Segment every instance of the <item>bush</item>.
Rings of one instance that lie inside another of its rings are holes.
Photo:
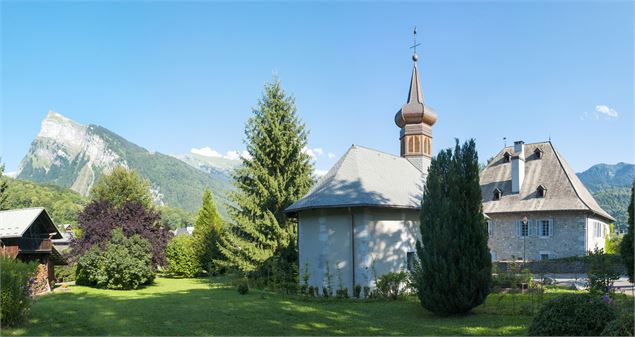
[[[617,266],[612,261],[608,254],[605,254],[602,249],[595,248],[588,256],[588,271],[589,287],[590,291],[602,293],[602,294],[610,292],[615,280],[619,279],[620,274],[617,270]]]
[[[408,275],[403,271],[401,272],[393,272],[382,275],[379,279],[377,283],[377,289],[380,295],[387,298],[393,299],[397,299],[406,290],[407,286]]]
[[[246,279],[240,279],[237,283],[236,285],[238,293],[242,295],[244,295],[248,293],[249,292],[249,288],[248,283]]]
[[[634,317],[633,312],[623,312],[618,318],[614,320],[609,322],[601,333],[600,336],[633,336],[635,327],[634,326]]]
[[[184,235],[176,236],[168,243],[165,254],[168,262],[168,271],[176,276],[190,278],[196,276],[203,271],[199,262],[199,257],[194,248],[192,236]]]
[[[24,321],[29,312],[31,304],[31,292],[30,288],[37,266],[35,263],[25,263],[3,255],[0,258],[0,266],[1,302],[1,317],[0,321],[3,326],[14,326],[19,324]]]
[[[616,318],[615,310],[608,304],[603,302],[602,298],[588,294],[564,294],[553,299],[546,301],[532,321],[528,331],[528,335],[541,336],[567,336],[584,335],[588,336],[599,335],[604,329],[608,322]]]
[[[55,266],[55,276],[56,282],[71,282],[76,280],[76,264],[70,264],[72,265],[59,266]]]
[[[129,238],[125,237],[122,230],[114,230],[111,241],[107,243],[103,253],[96,246],[92,248],[83,256],[79,260],[77,264],[77,283],[85,285],[111,289],[136,289],[143,285],[151,283],[154,279],[154,272],[152,268],[152,254],[149,242],[138,235],[134,235]]]

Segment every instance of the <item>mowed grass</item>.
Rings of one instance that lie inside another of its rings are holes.
[[[417,298],[412,296],[396,301],[375,300],[371,301],[308,299],[278,295],[273,293],[251,289],[247,295],[239,295],[228,278],[219,278],[210,286],[207,279],[180,279],[158,278],[154,285],[139,290],[127,291],[102,290],[78,286],[71,287],[71,291],[64,293],[57,292],[38,297],[33,306],[29,321],[21,327],[1,330],[1,335],[229,335],[485,335],[524,335],[532,318],[531,313],[527,311],[532,300],[537,307],[537,299],[522,295],[515,296],[496,294],[490,295],[486,303],[467,315],[447,317],[439,317],[421,308]],[[554,295],[546,294],[545,299]]]

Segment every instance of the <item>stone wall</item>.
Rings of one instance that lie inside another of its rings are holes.
[[[580,256],[585,254],[587,245],[586,239],[587,216],[584,212],[571,211],[567,212],[542,212],[520,213],[489,214],[491,230],[488,242],[493,258],[497,261],[508,261],[522,259],[524,254],[527,261],[533,261],[540,260],[542,254],[548,254],[550,259],[572,256]],[[525,237],[517,235],[516,224],[522,220],[525,215],[528,219],[529,227],[529,236]],[[550,236],[542,237],[540,233],[540,220],[552,220],[552,232]]]

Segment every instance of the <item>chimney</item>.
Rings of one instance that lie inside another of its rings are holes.
[[[512,193],[519,193],[524,179],[525,169],[525,164],[524,141],[515,141],[514,144],[514,152],[512,156]]]

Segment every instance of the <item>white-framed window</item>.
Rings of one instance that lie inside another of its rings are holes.
[[[594,235],[596,238],[600,238],[604,237],[604,226],[601,222],[595,221],[593,223],[593,227]]]
[[[516,223],[516,235],[519,237],[525,237],[530,236],[530,221],[524,222],[522,220],[518,220]]]
[[[553,221],[551,220],[538,220],[537,223],[537,230],[538,236],[543,237],[549,237],[553,235]]]
[[[494,233],[494,225],[492,221],[490,220],[488,220],[487,223],[487,232],[489,237],[492,237]]]

